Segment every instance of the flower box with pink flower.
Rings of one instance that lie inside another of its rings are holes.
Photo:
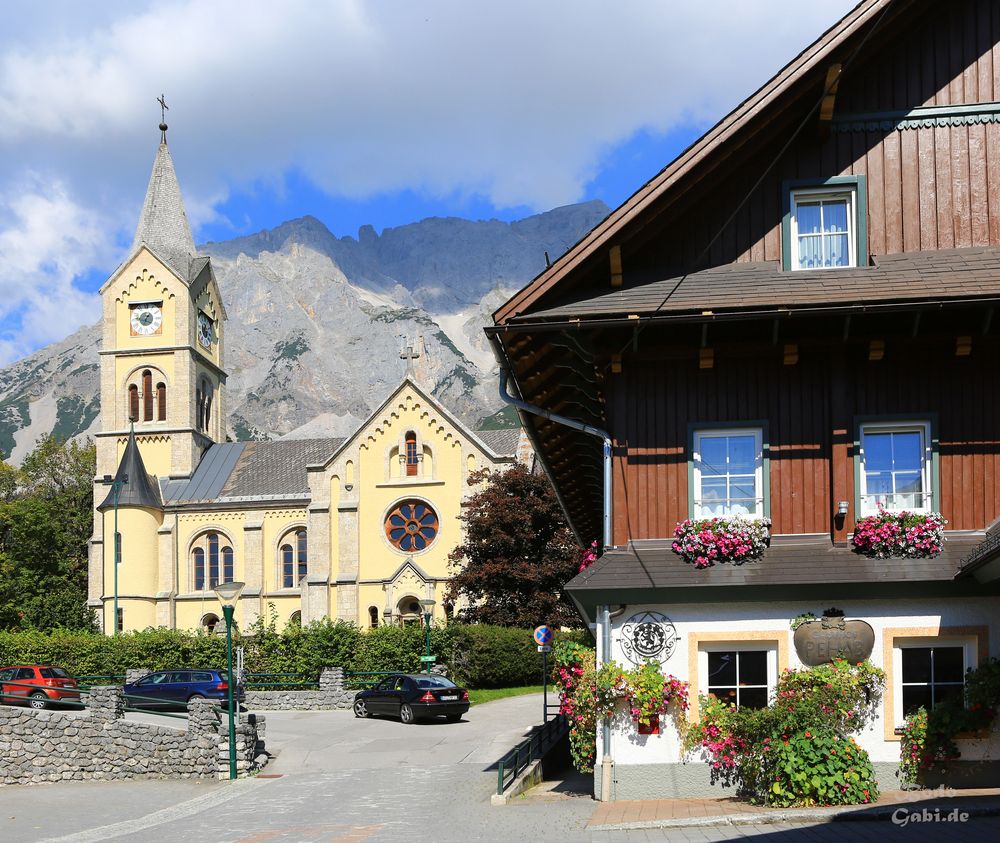
[[[863,556],[883,559],[893,557],[922,558],[936,556],[943,548],[943,533],[946,520],[938,513],[890,512],[880,508],[878,513],[860,518],[856,523],[851,542],[854,550]]]
[[[679,523],[674,531],[673,551],[698,568],[706,568],[719,563],[730,563],[739,564],[759,560],[769,545],[771,521],[767,518],[753,519],[742,516],[736,516],[729,518],[717,517],[695,521],[687,519]]]

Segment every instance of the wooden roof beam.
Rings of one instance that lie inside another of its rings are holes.
[[[833,116],[839,80],[842,70],[842,64],[838,62],[830,64],[827,70],[824,85],[824,95],[821,102],[819,116],[819,126],[821,134],[825,134],[829,132]]]

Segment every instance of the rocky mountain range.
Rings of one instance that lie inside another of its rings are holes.
[[[494,309],[544,268],[546,252],[555,259],[609,213],[603,202],[594,201],[560,208],[513,222],[434,218],[378,232],[366,225],[356,237],[336,237],[317,219],[307,216],[253,235],[199,246],[198,253],[211,255],[228,315],[226,330],[227,406],[230,437],[236,440],[345,435],[379,406],[406,371],[399,351],[409,344],[421,353],[415,364],[417,378],[465,421],[475,427],[503,406],[496,395],[496,369],[482,330]],[[91,325],[0,370],[0,451],[18,463],[42,434],[52,432],[62,437],[85,436],[99,429],[98,367],[99,325]]]

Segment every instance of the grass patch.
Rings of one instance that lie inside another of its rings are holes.
[[[543,689],[542,685],[493,689],[483,689],[469,690],[470,704],[475,705],[499,699],[515,696],[537,693],[542,693]]]

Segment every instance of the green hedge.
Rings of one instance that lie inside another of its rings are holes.
[[[301,628],[292,625],[281,631],[259,624],[242,636],[237,633],[237,643],[244,647],[245,669],[252,673],[291,673],[314,675],[324,666],[343,666],[353,671],[420,671],[423,667],[419,657],[425,653],[425,630],[416,626],[383,626],[363,632],[351,623],[326,619]],[[217,667],[225,666],[225,640],[223,636],[158,629],[149,629],[112,636],[70,631],[36,632],[0,632],[0,666],[28,663],[55,664],[65,668],[74,675],[124,675],[126,668]],[[540,683],[541,658],[528,630],[489,626],[453,624],[431,630],[431,650],[459,682],[473,688],[513,687]],[[586,633],[574,632],[561,637],[582,638]]]

